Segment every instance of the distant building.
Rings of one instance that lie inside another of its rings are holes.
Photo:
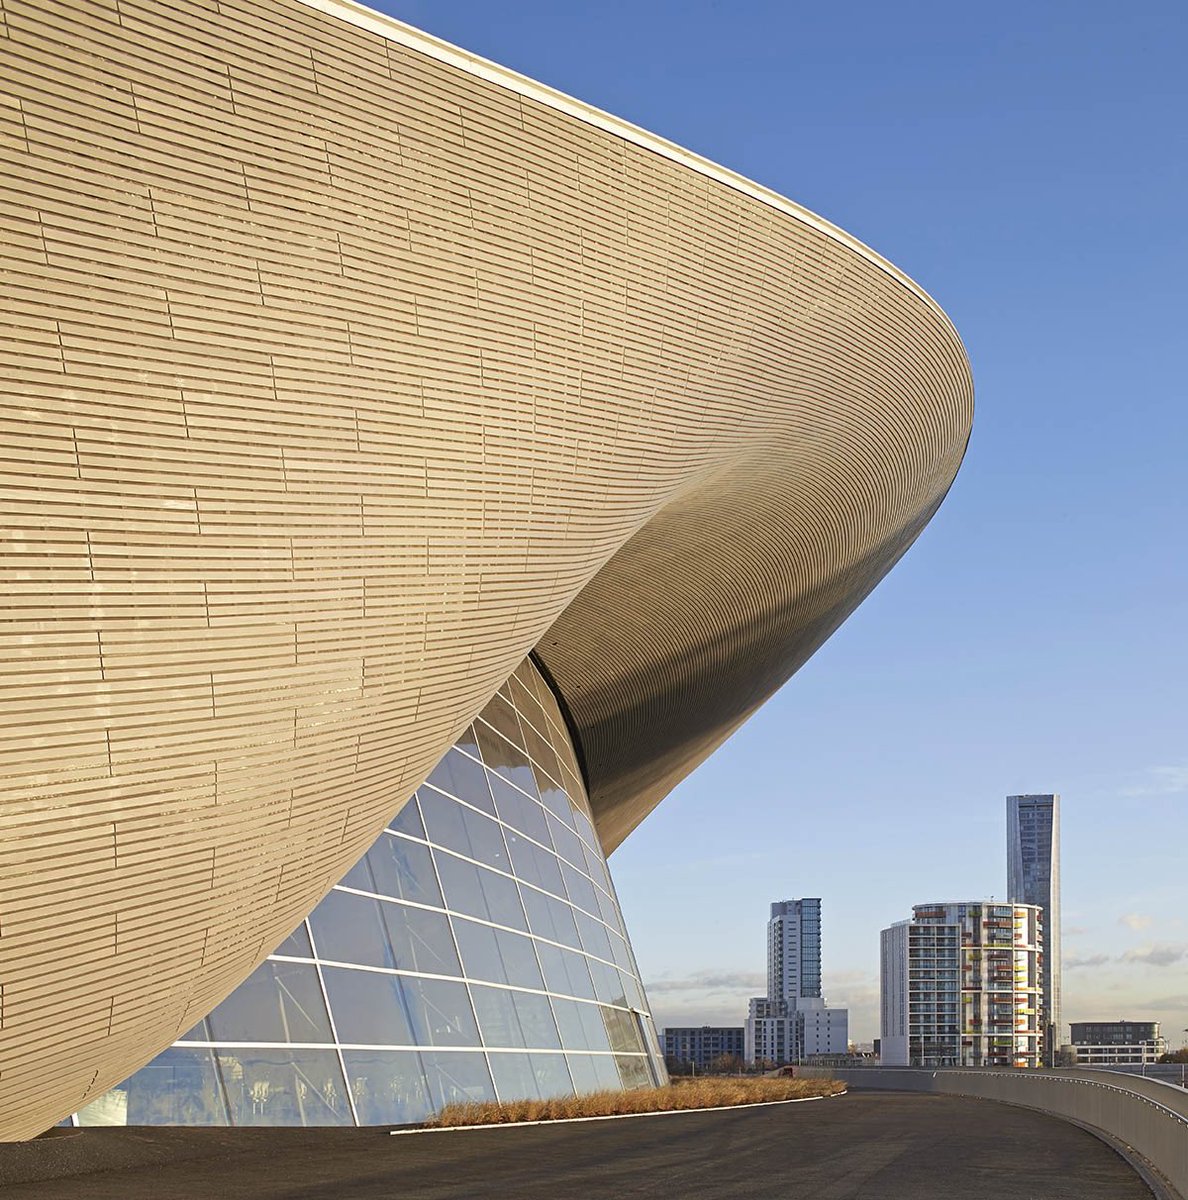
[[[845,1054],[848,1044],[848,1010],[828,1006],[821,994],[821,899],[804,898],[773,903],[767,931],[767,995],[750,1000],[746,1029],[745,1057],[749,1063],[769,1061],[778,1064],[796,1062],[812,1056]]]
[[[915,905],[912,918],[881,931],[881,1062],[885,1065],[918,1066],[997,1066],[1036,1067],[1042,1064],[1044,1033],[1042,1026],[1043,920],[1039,906],[979,902]]]
[[[1168,1048],[1167,1041],[1160,1035],[1160,1022],[1139,1022],[1121,1020],[1110,1022],[1074,1022],[1071,1026],[1071,1042],[1078,1066],[1122,1066],[1154,1063]]]
[[[1014,902],[1041,906],[1044,914],[1045,951],[1045,979],[1043,1003],[1045,1014],[1044,1063],[1053,1066],[1056,1052],[1062,1041],[1061,919],[1060,896],[1060,796],[1053,794],[1007,796],[1007,899]]]
[[[688,1064],[704,1070],[724,1058],[743,1059],[745,1047],[744,1027],[717,1027],[703,1026],[699,1027],[666,1027],[663,1032],[663,1045],[666,1062],[670,1065]]]

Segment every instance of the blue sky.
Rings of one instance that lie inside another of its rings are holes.
[[[962,472],[938,516],[890,577],[788,686],[660,807],[611,862],[659,1023],[742,1022],[747,997],[761,990],[768,901],[807,894],[824,898],[826,992],[853,1007],[852,1034],[864,1040],[876,1035],[878,931],[919,902],[1003,894],[1006,793],[1055,790],[1063,794],[1066,1018],[1161,1019],[1175,1045],[1188,1025],[1188,610],[1185,519],[1188,515],[1188,232],[1188,7],[1178,2],[902,3],[712,3],[707,0],[577,3],[386,0],[381,9],[665,136],[774,188],[868,242],[928,289],[953,319],[970,353],[978,393],[974,434]]]

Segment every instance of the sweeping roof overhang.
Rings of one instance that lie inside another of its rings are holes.
[[[0,1136],[28,1137],[116,1083],[191,1026],[250,972],[349,867],[526,654],[534,650],[563,697],[583,757],[600,835],[608,850],[800,665],[894,563],[934,512],[956,472],[970,428],[973,392],[962,344],[935,302],[876,254],[792,202],[628,125],[352,4],[277,0],[178,0],[168,6],[99,0],[4,0],[1,213],[7,253],[2,493],[8,525],[0,639],[7,730],[0,749],[3,1008],[0,1012]]]

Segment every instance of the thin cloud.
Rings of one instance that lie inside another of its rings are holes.
[[[1097,954],[1089,956],[1071,956],[1063,959],[1063,968],[1072,970],[1100,966],[1112,961],[1110,956],[1105,954]]]
[[[1148,782],[1122,790],[1122,795],[1132,797],[1170,795],[1188,793],[1188,766],[1163,766],[1148,768],[1146,775]]]
[[[702,971],[684,978],[663,978],[644,984],[648,993],[664,994],[686,992],[697,992],[708,994],[725,991],[734,992],[744,992],[749,995],[762,993],[766,986],[766,975],[757,972],[727,971]]]
[[[1118,923],[1123,925],[1135,931],[1141,931],[1150,927],[1153,923],[1153,919],[1150,915],[1135,913],[1128,913],[1121,916]]]
[[[1171,966],[1188,959],[1188,943],[1157,943],[1126,951],[1121,958],[1121,962],[1140,963],[1160,967]]]

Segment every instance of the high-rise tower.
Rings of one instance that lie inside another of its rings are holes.
[[[1043,996],[1046,1032],[1044,1057],[1046,1065],[1053,1065],[1061,1042],[1061,938],[1059,853],[1060,833],[1060,800],[1054,793],[1007,796],[1007,899],[1012,902],[1039,905],[1044,909],[1045,953]]]
[[[845,1053],[848,1043],[848,1010],[827,1006],[821,992],[821,898],[803,898],[772,903],[767,932],[767,995],[750,1001],[745,1037],[745,1055],[748,1061],[782,1063],[798,1061],[804,1056]]]
[[[768,927],[767,991],[769,1000],[797,1001],[802,998],[819,998],[821,994],[821,901],[818,897],[773,902]]]

